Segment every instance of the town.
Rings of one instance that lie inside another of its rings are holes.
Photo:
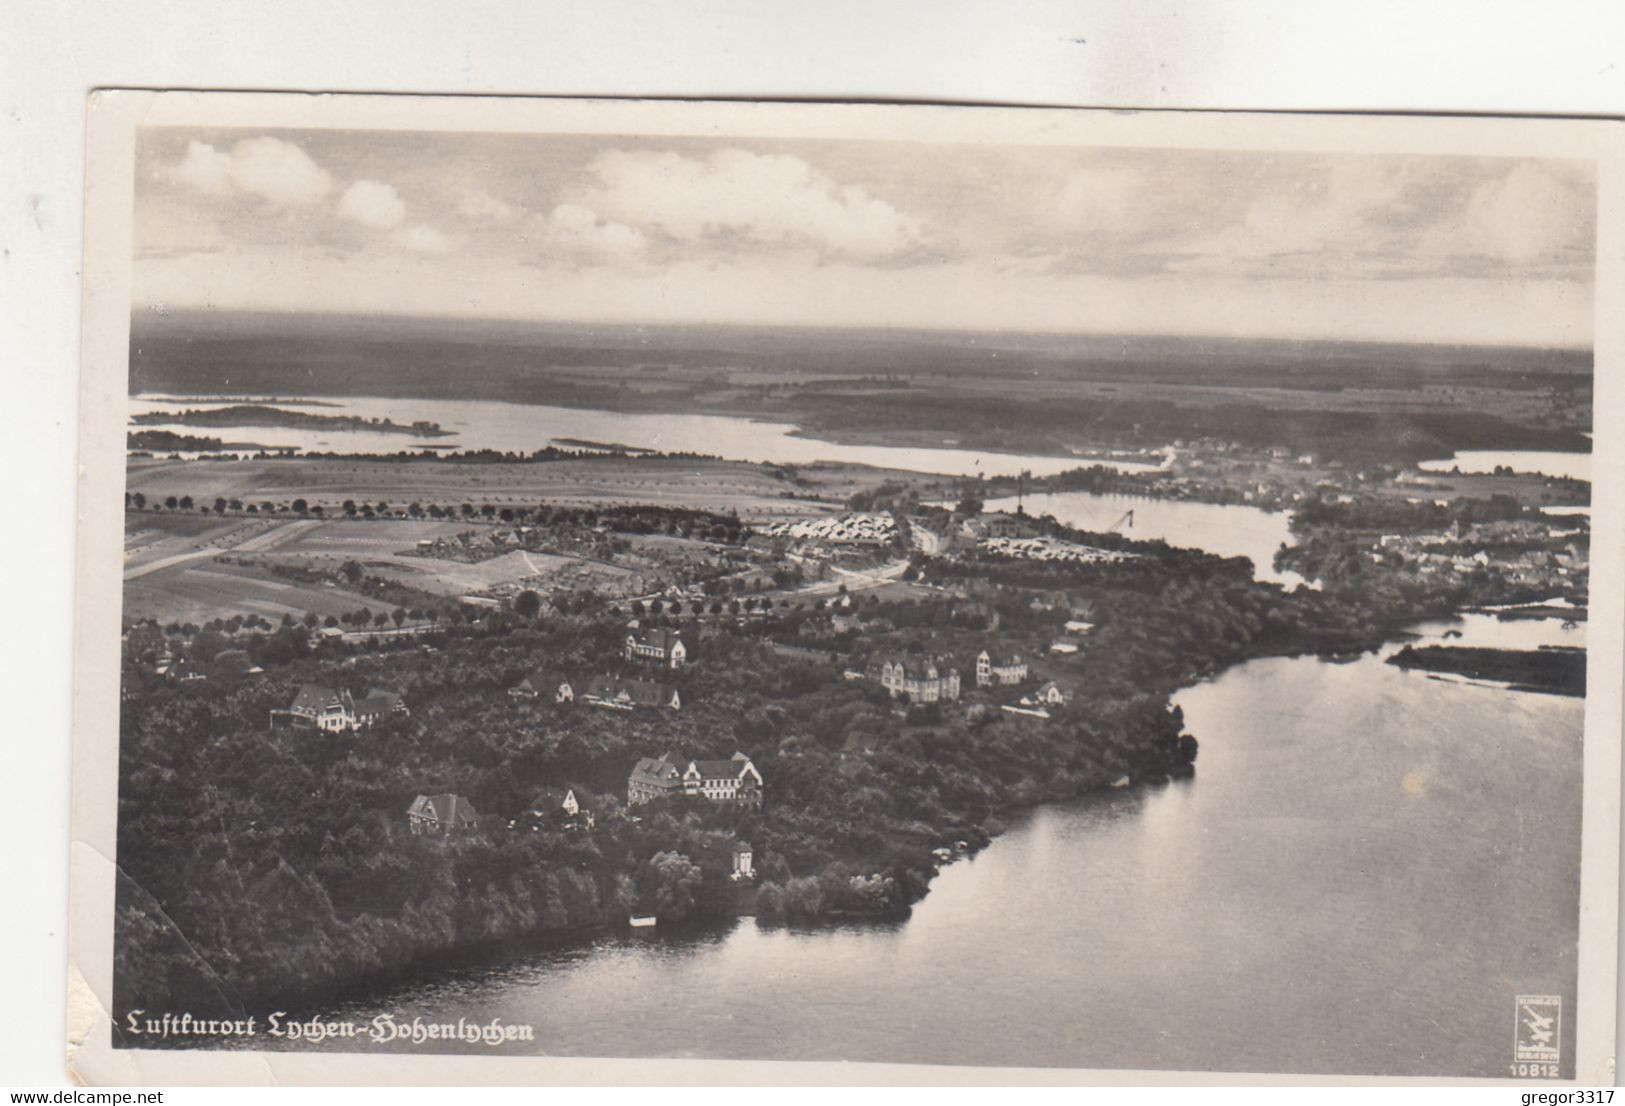
[[[1588,538],[1584,482],[1525,476],[1344,469],[1222,443],[1185,442],[1158,471],[1118,473],[1087,465],[1049,481],[968,480],[846,468],[788,470],[643,455],[479,465],[414,461],[439,495],[264,494],[317,462],[296,459],[133,461],[128,510],[123,700],[131,870],[147,888],[164,886],[173,851],[198,846],[219,857],[234,896],[272,913],[296,911],[334,951],[325,961],[262,947],[239,969],[246,986],[308,993],[326,978],[352,978],[453,945],[601,928],[671,929],[747,914],[770,922],[897,916],[925,894],[936,871],[983,846],[1012,813],[1037,801],[1192,776],[1199,744],[1166,701],[1175,689],[1253,655],[1370,649],[1396,626],[1463,610],[1550,604],[1584,618]],[[1081,530],[1040,512],[1045,494],[1075,488],[1139,499],[1291,505],[1293,541],[1275,559],[1313,586],[1264,584],[1255,564],[1142,537],[1131,507],[1099,529]],[[486,492],[552,474],[602,486],[558,496]],[[164,811],[181,795],[210,821],[177,838]],[[399,461],[348,465],[352,481],[403,477]],[[132,884],[120,903],[131,926],[157,909]],[[659,488],[725,487],[725,493],[672,502]],[[176,994],[198,984],[182,964],[168,963]],[[409,872],[428,882],[408,909]],[[471,892],[488,921],[463,920]],[[1019,505],[989,510],[983,502],[1007,493]],[[233,922],[212,922],[230,949]]]

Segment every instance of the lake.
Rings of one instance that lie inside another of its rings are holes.
[[[1252,560],[1256,579],[1281,583],[1289,589],[1306,582],[1299,573],[1275,570],[1274,555],[1281,546],[1294,544],[1290,512],[1265,510],[1243,505],[1219,505],[1187,501],[1084,492],[1026,495],[1022,501],[1028,515],[1051,515],[1068,526],[1096,532],[1115,530],[1127,537],[1143,540],[1160,539],[1173,546],[1197,548],[1226,557],[1245,557]],[[986,511],[1014,511],[1018,501],[1014,496],[987,501]],[[1132,526],[1124,522],[1124,515],[1133,510]]]
[[[1587,452],[1567,452],[1520,450],[1458,451],[1451,458],[1422,461],[1418,466],[1422,471],[1445,473],[1455,470],[1475,474],[1491,473],[1500,466],[1515,472],[1591,481],[1591,454]]]
[[[1013,476],[1023,471],[1042,477],[1096,464],[1123,471],[1154,471],[1162,462],[1109,457],[1027,455],[956,448],[922,448],[843,444],[799,436],[795,425],[724,416],[669,414],[626,414],[607,411],[487,401],[351,397],[299,397],[327,405],[292,409],[323,415],[386,419],[404,426],[419,421],[437,422],[450,436],[422,439],[410,434],[360,430],[307,429],[283,427],[191,427],[175,422],[132,427],[276,447],[294,447],[307,452],[388,453],[426,448],[531,453],[565,437],[643,449],[713,455],[736,461],[800,465],[829,461],[949,476]],[[130,415],[231,406],[242,401],[205,397],[143,395],[130,397]]]
[[[577,1056],[734,1058],[1399,1075],[1507,1076],[1517,993],[1563,995],[1565,1071],[1572,1062],[1579,872],[1582,701],[1406,673],[1369,654],[1342,665],[1311,658],[1254,660],[1176,696],[1201,747],[1195,779],[1161,787],[1107,792],[1023,814],[979,856],[947,866],[906,922],[806,930],[764,927],[747,918],[724,931],[696,937],[615,937],[437,978],[329,1013],[342,1017],[497,1018],[535,1026],[533,1052]],[[1474,615],[1419,628],[1427,642],[1459,629],[1462,645],[1584,645],[1584,627]]]

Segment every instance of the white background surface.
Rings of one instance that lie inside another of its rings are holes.
[[[63,1001],[78,321],[84,99],[95,86],[882,99],[1127,107],[1342,109],[1625,115],[1625,3],[1590,0],[1379,0],[1184,0],[966,2],[962,0],[697,2],[509,0],[286,0],[227,3],[190,0],[0,0],[0,346],[6,523],[0,554],[3,590],[4,819],[0,829],[0,1087],[63,1086]]]

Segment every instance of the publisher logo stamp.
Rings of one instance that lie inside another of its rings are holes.
[[[1540,1063],[1555,1063],[1559,1060],[1561,1045],[1561,997],[1550,995],[1519,995],[1516,1002],[1515,1060],[1519,1062]]]

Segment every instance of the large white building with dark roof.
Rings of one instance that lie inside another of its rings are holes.
[[[658,758],[641,758],[628,778],[628,800],[633,805],[658,799],[689,795],[720,803],[736,803],[757,806],[761,804],[765,781],[746,753],[736,752],[731,758],[724,760],[683,759],[672,752]]]
[[[337,690],[313,684],[301,685],[288,707],[271,710],[271,725],[307,725],[326,732],[338,733],[367,728],[393,715],[409,715],[409,710],[398,692],[370,689],[365,696],[358,698],[347,690]]]

